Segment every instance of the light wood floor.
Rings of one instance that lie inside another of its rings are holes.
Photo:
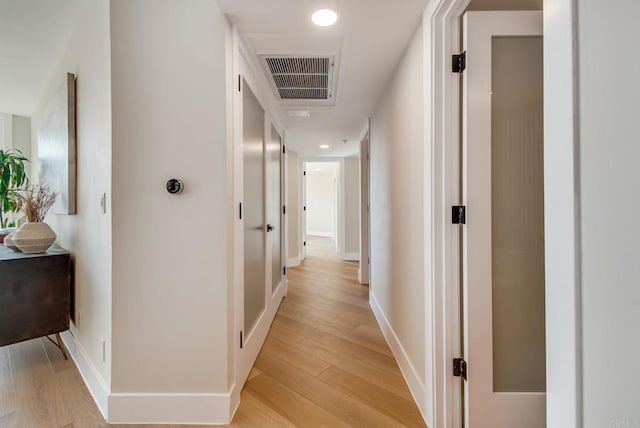
[[[357,283],[357,263],[339,261],[329,239],[313,238],[308,241],[307,258],[301,267],[289,269],[289,293],[282,304],[242,395],[242,400],[231,427],[425,427],[424,423],[368,305],[368,288]],[[0,428],[56,428],[133,427],[142,425],[106,425],[72,362],[63,360],[59,351],[47,340],[39,339],[0,348]]]

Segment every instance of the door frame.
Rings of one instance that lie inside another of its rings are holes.
[[[307,162],[327,162],[338,163],[338,190],[339,190],[337,211],[338,221],[338,235],[336,238],[339,244],[339,248],[337,248],[337,253],[341,258],[344,253],[345,229],[345,222],[346,218],[345,207],[345,163],[344,158],[338,157],[299,157],[300,183],[300,188],[302,193],[300,209],[301,219],[302,217],[300,232],[300,243],[302,250],[303,260],[306,256],[306,247],[304,244],[306,240],[306,212],[303,208],[306,204],[306,168],[305,166]]]
[[[545,230],[547,370],[547,424],[550,428],[579,427],[582,423],[581,294],[579,240],[580,221],[579,206],[579,161],[577,44],[576,0],[545,0],[543,9],[544,77],[544,134],[545,180],[553,173],[554,183],[545,182]],[[451,55],[461,53],[461,17],[471,0],[434,0],[428,3],[423,15],[423,34],[425,93],[425,167],[432,184],[425,187],[425,201],[432,203],[425,215],[426,233],[425,272],[428,281],[425,302],[426,312],[432,315],[425,317],[427,341],[433,343],[425,354],[425,367],[435,375],[426,385],[428,399],[424,404],[425,415],[434,427],[460,427],[460,383],[452,375],[452,358],[460,356],[460,263],[459,230],[451,224],[450,207],[460,202],[460,76],[451,72]]]
[[[364,133],[360,139],[359,162],[360,166],[359,177],[359,189],[360,199],[359,203],[360,213],[360,261],[358,267],[358,280],[360,284],[370,284],[370,258],[371,236],[370,189],[370,119],[368,119],[366,125]]]
[[[461,267],[460,226],[451,224],[451,206],[460,204],[462,195],[460,189],[461,182],[460,177],[461,136],[460,129],[461,88],[460,75],[451,71],[451,57],[461,51],[461,18],[471,0],[438,0],[429,3],[423,15],[425,64],[436,64],[436,67],[425,67],[425,100],[429,100],[425,105],[425,148],[425,166],[431,177],[431,186],[425,186],[425,201],[430,201],[430,209],[426,209],[426,233],[431,235],[431,239],[425,239],[425,278],[431,279],[432,289],[425,293],[425,307],[432,317],[425,317],[427,339],[431,334],[432,352],[425,352],[425,367],[434,373],[431,384],[426,386],[432,401],[425,403],[426,415],[432,414],[431,425],[437,427],[461,427],[463,407],[461,400],[462,389],[459,378],[453,377],[453,359],[462,356],[461,335],[461,280],[460,271]]]
[[[286,137],[281,120],[274,112],[258,67],[255,62],[237,27],[233,25],[232,30],[231,54],[232,58],[231,75],[229,81],[233,91],[232,100],[233,119],[231,138],[233,142],[232,166],[233,220],[233,252],[232,287],[229,298],[230,312],[229,351],[232,364],[229,381],[231,394],[230,411],[232,417],[240,402],[240,394],[269,330],[272,321],[283,298],[287,294],[288,286],[286,275],[276,291],[272,293],[270,270],[270,259],[265,262],[265,289],[266,307],[260,316],[252,333],[256,340],[251,349],[241,348],[240,332],[244,328],[244,224],[239,215],[240,204],[243,200],[243,132],[242,77],[247,82],[265,112],[264,125],[264,143],[270,134],[272,123],[283,139],[283,145],[286,145]],[[286,202],[286,169],[282,168],[286,160],[281,152],[281,172],[284,188],[282,195]],[[270,254],[270,241],[265,233],[265,255]],[[265,149],[265,166],[264,170],[265,190],[267,186],[267,172],[268,168]],[[286,266],[286,247],[282,245],[282,265]],[[265,191],[265,215],[267,214],[268,198]],[[279,232],[285,234],[286,227],[282,226]],[[282,225],[286,222],[281,211]]]

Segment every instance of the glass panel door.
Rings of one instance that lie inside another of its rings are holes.
[[[247,339],[266,307],[266,296],[265,292],[266,280],[265,223],[265,202],[264,193],[265,189],[264,168],[265,163],[264,142],[264,136],[265,112],[245,80],[243,86],[243,163],[244,197],[242,211],[244,224],[244,334]]]
[[[492,141],[491,146],[492,196],[492,288],[493,310],[493,386],[495,392],[545,392],[545,298],[543,152],[543,96],[542,37],[493,37],[492,42]]]
[[[467,208],[466,225],[462,228],[463,276],[464,357],[468,364],[467,380],[464,384],[466,426],[500,428],[543,428],[546,422],[545,371],[545,354],[543,168],[543,121],[542,14],[538,12],[502,12],[467,12],[464,17],[463,49],[466,53],[466,69],[463,74],[463,201]]]
[[[282,167],[281,163],[282,145],[282,138],[272,124],[270,142],[268,150],[269,172],[269,231],[269,245],[271,245],[272,285],[272,291],[274,292],[281,282],[283,277],[282,249],[283,232],[282,223]]]

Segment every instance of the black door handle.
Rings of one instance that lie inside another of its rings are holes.
[[[269,224],[267,224],[267,232],[270,232],[276,229],[275,228],[273,225]]]

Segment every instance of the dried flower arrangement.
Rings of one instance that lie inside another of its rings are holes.
[[[43,222],[49,210],[53,205],[58,197],[57,193],[52,191],[48,185],[39,185],[30,185],[21,197],[24,210],[29,222]]]

